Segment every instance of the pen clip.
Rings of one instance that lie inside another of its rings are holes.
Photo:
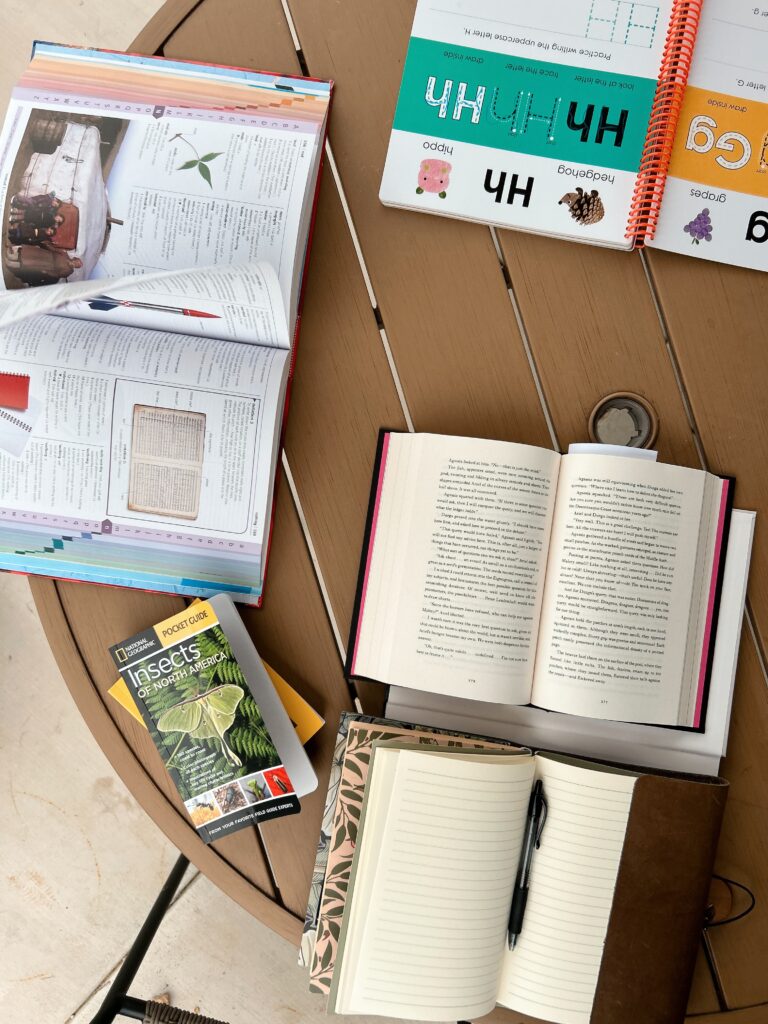
[[[535,848],[539,850],[541,843],[541,838],[548,812],[548,803],[542,792],[540,799],[541,809],[541,816],[539,821],[535,839]]]

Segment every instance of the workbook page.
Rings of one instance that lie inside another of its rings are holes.
[[[420,0],[417,7],[380,194],[383,202],[419,210],[565,236],[592,243],[625,246],[630,206],[645,139],[672,7],[671,0],[576,0],[568,4],[553,0],[533,4],[520,0]]]
[[[768,43],[768,3],[749,0],[705,0],[693,61],[681,112],[658,227],[651,245],[692,256],[768,271]]]

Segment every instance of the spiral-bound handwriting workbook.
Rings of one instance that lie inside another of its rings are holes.
[[[650,244],[688,254],[768,270],[768,166],[768,5],[735,0],[694,0],[546,0],[534,5],[514,0],[418,0],[380,192],[383,203],[618,248]]]

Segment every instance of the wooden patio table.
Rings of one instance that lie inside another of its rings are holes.
[[[499,438],[559,448],[587,439],[587,420],[595,404],[608,393],[627,390],[643,395],[658,413],[660,459],[737,476],[736,504],[760,511],[749,593],[749,618],[743,636],[728,756],[721,769],[732,784],[717,862],[717,872],[747,884],[757,895],[757,909],[743,921],[711,930],[703,941],[688,1010],[702,1024],[768,1022],[768,707],[764,653],[768,632],[768,421],[768,276],[663,253],[621,253],[384,208],[377,194],[413,12],[411,0],[169,0],[133,44],[134,51],[334,78],[336,89],[306,297],[264,608],[244,611],[245,621],[263,655],[317,707],[329,722],[309,747],[321,781],[300,815],[241,832],[207,847],[198,838],[147,734],[105,694],[114,677],[108,645],[180,610],[180,598],[33,578],[32,591],[52,649],[82,715],[123,781],[169,839],[211,880],[270,928],[298,944],[338,716],[353,700],[342,671],[377,434],[381,426]],[[382,695],[372,686],[359,693],[366,710],[378,709]],[[519,1023],[521,1015],[496,1010],[493,1020]]]

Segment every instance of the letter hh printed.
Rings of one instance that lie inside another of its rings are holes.
[[[435,106],[439,108],[438,115],[441,118],[446,118],[453,84],[452,79],[446,79],[441,96],[437,99],[434,94],[436,79],[433,75],[428,78],[425,96],[426,102],[431,106]]]
[[[459,120],[465,108],[472,110],[471,117],[471,123],[476,124],[479,122],[485,93],[485,86],[478,86],[476,92],[475,99],[466,99],[466,83],[462,82],[458,84],[453,114],[453,120]]]

